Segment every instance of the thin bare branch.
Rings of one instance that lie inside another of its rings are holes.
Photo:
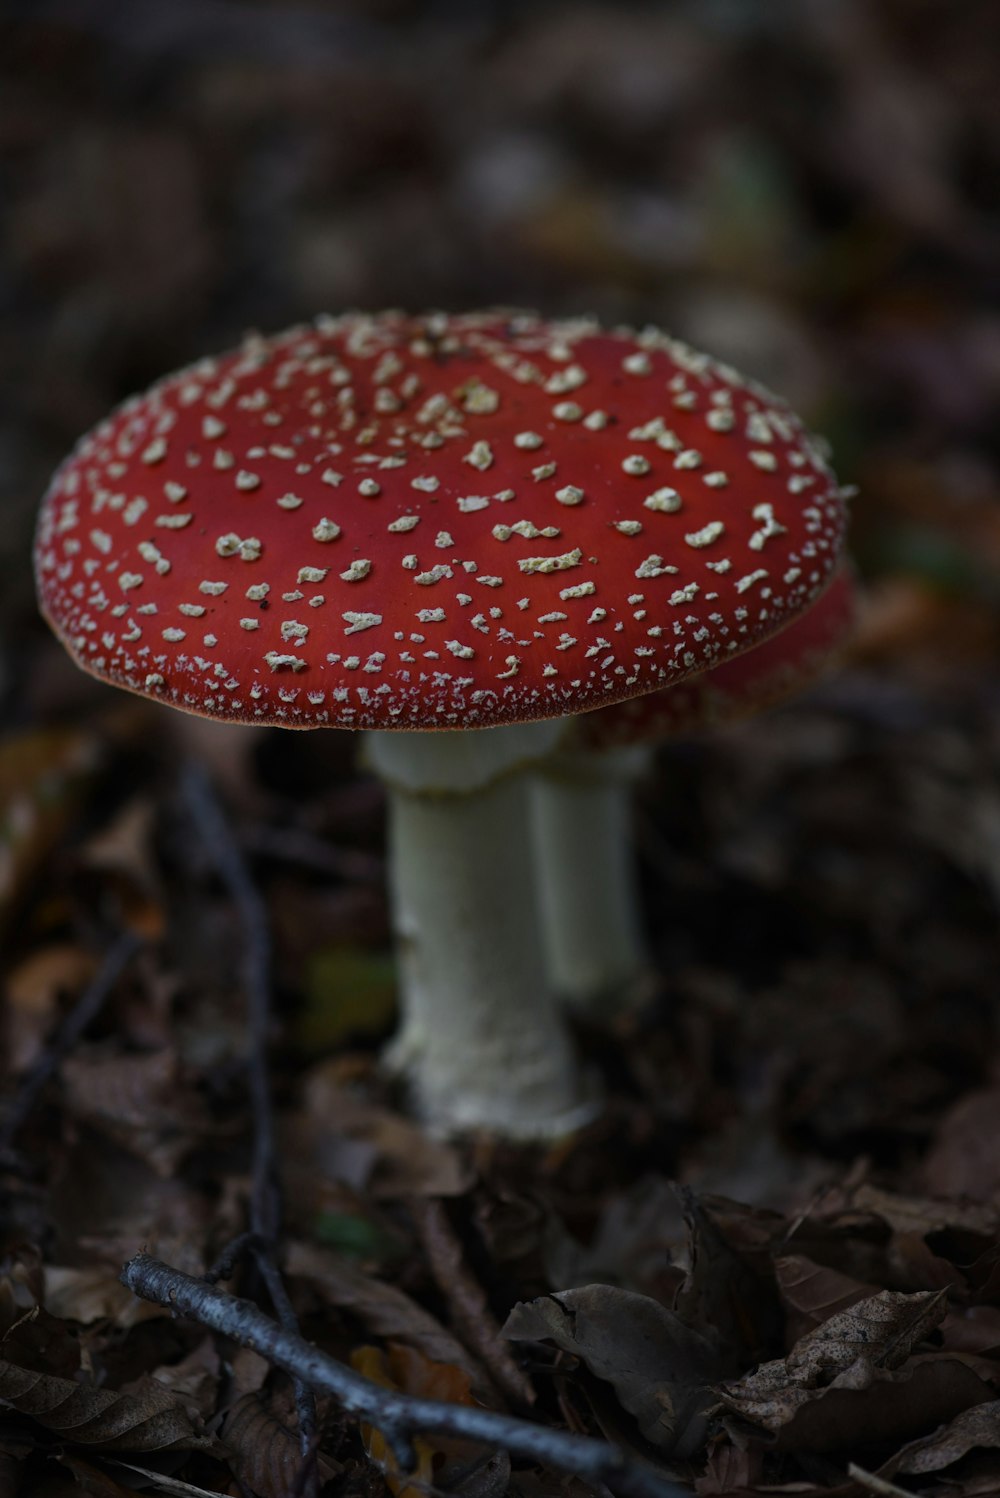
[[[271,944],[267,909],[208,778],[200,765],[187,766],[182,784],[189,807],[217,871],[236,908],[242,931],[242,975],[247,1008],[248,1040],[246,1063],[253,1123],[253,1158],[249,1232],[234,1243],[208,1273],[211,1279],[227,1277],[241,1253],[252,1253],[282,1327],[291,1335],[299,1335],[298,1321],[277,1263],[276,1254],[281,1218],[281,1201],[268,1052],[271,1012]],[[318,1446],[315,1396],[309,1386],[295,1379],[295,1397],[305,1478],[303,1489],[308,1498],[318,1490],[314,1469]]]
[[[0,1127],[0,1155],[6,1155],[11,1151],[15,1137],[24,1125],[45,1086],[56,1073],[61,1063],[74,1048],[109,998],[120,976],[141,946],[141,939],[135,932],[127,931],[119,935],[108,950],[98,971],[65,1018],[33,1068],[24,1079]]]
[[[606,1486],[619,1498],[689,1498],[688,1491],[658,1475],[652,1468],[628,1461],[616,1447],[594,1439],[577,1436],[477,1407],[411,1397],[383,1387],[359,1375],[263,1314],[256,1306],[187,1275],[146,1254],[139,1254],[124,1266],[120,1280],[137,1295],[222,1334],[251,1349],[316,1392],[333,1396],[346,1412],[379,1428],[392,1448],[402,1470],[412,1470],[415,1464],[411,1438],[418,1433],[437,1433],[481,1443]]]

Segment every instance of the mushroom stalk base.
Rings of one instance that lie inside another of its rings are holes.
[[[633,784],[648,767],[652,753],[641,748],[597,754],[579,751],[555,757],[551,767],[535,775],[533,818],[547,967],[550,980],[561,1000],[595,1017],[627,1007],[648,989],[652,966],[642,928],[632,829]]]
[[[581,1126],[595,1114],[595,1100],[584,1095],[570,1044],[545,976],[532,867],[526,777],[514,773],[471,795],[416,795],[389,787],[394,916],[400,954],[403,1025],[388,1057],[409,1078],[418,1109],[431,1125],[447,1131],[481,1129],[524,1140],[557,1137]]]

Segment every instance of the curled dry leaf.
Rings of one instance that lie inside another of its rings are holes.
[[[710,1385],[722,1375],[719,1347],[706,1336],[686,1325],[676,1314],[647,1297],[612,1286],[597,1284],[562,1292],[513,1307],[502,1333],[513,1340],[546,1341],[579,1358],[593,1375],[611,1384],[623,1408],[635,1418],[644,1437],[653,1444],[682,1457],[693,1452],[704,1438],[707,1409],[717,1401]]]
[[[952,1465],[974,1449],[1000,1449],[1000,1400],[993,1400],[978,1405],[955,1416],[950,1423],[930,1436],[910,1444],[901,1455],[896,1472],[914,1475],[939,1471]]]
[[[980,1374],[984,1365],[960,1354],[914,1355],[914,1349],[943,1319],[946,1307],[943,1293],[904,1295],[884,1290],[837,1314],[798,1341],[787,1358],[766,1363],[745,1378],[724,1388],[722,1397],[727,1409],[769,1432],[783,1449],[833,1450],[870,1440],[900,1440],[988,1399],[990,1391]]]

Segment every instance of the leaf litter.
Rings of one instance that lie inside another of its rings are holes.
[[[132,1298],[116,1283],[119,1263],[144,1245],[197,1275],[246,1227],[252,1182],[243,1003],[233,972],[234,917],[177,811],[170,770],[191,753],[211,763],[240,827],[275,931],[274,1078],[286,1219],[279,1258],[304,1335],[348,1365],[357,1358],[388,1387],[437,1392],[615,1442],[704,1495],[904,1493],[959,1498],[1000,1493],[1000,1077],[995,1064],[1000,716],[996,687],[1000,469],[996,456],[996,130],[990,6],[910,7],[873,3],[787,7],[782,30],[726,7],[526,7],[489,33],[390,5],[423,86],[377,64],[355,6],[322,76],[302,18],[268,67],[213,31],[242,22],[189,7],[170,35],[168,65],[141,6],[114,17],[128,58],[156,57],[158,88],[109,90],[105,11],[17,24],[0,53],[10,232],[0,252],[7,298],[0,361],[0,446],[16,470],[0,552],[4,729],[0,746],[0,912],[5,1102],[10,1105],[98,968],[109,930],[135,929],[145,946],[26,1115],[0,1166],[0,1491],[50,1498],[144,1492],[300,1495],[296,1413],[288,1380],[260,1358]],[[578,1033],[608,1089],[607,1115],[575,1140],[539,1152],[432,1140],[406,1116],[375,1063],[391,1018],[379,790],[354,771],[348,735],[236,734],[126,704],[71,671],[34,621],[24,566],[34,497],[73,439],[134,384],[226,340],[202,308],[250,326],[260,318],[261,281],[245,267],[268,265],[268,320],[278,325],[321,303],[425,305],[552,293],[553,306],[665,323],[802,399],[863,491],[853,537],[869,583],[863,630],[845,670],[779,713],[700,742],[667,746],[637,799],[643,906],[662,991],[644,1014]],[[394,1472],[384,1447],[326,1403],[315,1458],[325,1498],[459,1491],[476,1498],[587,1498],[587,1485],[530,1463],[424,1443],[417,1475]],[[252,1263],[240,1263],[231,1288],[268,1305]],[[418,206],[444,182],[444,214]]]

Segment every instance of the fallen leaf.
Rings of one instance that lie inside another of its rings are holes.
[[[369,1276],[354,1265],[326,1250],[298,1241],[291,1241],[285,1255],[285,1269],[290,1276],[305,1280],[329,1303],[348,1311],[364,1325],[368,1332],[412,1348],[431,1361],[461,1369],[474,1387],[489,1386],[482,1368],[457,1338],[432,1315],[402,1290],[386,1281]]]
[[[390,1342],[385,1351],[371,1346],[358,1347],[351,1355],[351,1366],[359,1373],[384,1387],[400,1391],[411,1396],[470,1406],[475,1404],[468,1375],[459,1367],[430,1360],[417,1350]],[[395,1454],[379,1429],[363,1422],[361,1426],[362,1438],[369,1456],[384,1473],[387,1484],[396,1498],[425,1498],[429,1487],[449,1487],[447,1464],[460,1455],[467,1456],[476,1449],[468,1443],[441,1436],[416,1435],[412,1441],[418,1464],[411,1473],[401,1474]],[[498,1475],[501,1479],[499,1491],[504,1492],[510,1472],[508,1459],[501,1472],[492,1474],[491,1489]]]
[[[232,1454],[231,1461],[235,1474],[244,1486],[260,1498],[286,1498],[294,1492],[303,1459],[298,1434],[276,1416],[259,1393],[247,1393],[227,1413],[222,1429],[223,1438]],[[321,1480],[333,1477],[339,1468],[322,1456],[318,1463]]]
[[[876,1287],[862,1283],[835,1269],[816,1263],[802,1255],[784,1255],[776,1259],[774,1266],[777,1286],[783,1302],[804,1320],[803,1331],[816,1326],[876,1293]]]
[[[127,1393],[90,1386],[68,1378],[23,1367],[10,1360],[11,1333],[0,1344],[0,1400],[66,1441],[111,1450],[214,1450],[217,1443],[194,1427],[182,1404],[153,1379],[144,1378]]]
[[[452,1196],[462,1194],[472,1184],[472,1169],[456,1147],[434,1138],[412,1120],[363,1099],[342,1084],[342,1068],[336,1060],[319,1064],[307,1076],[303,1091],[304,1107],[289,1129],[290,1157],[297,1156],[312,1169],[358,1188],[365,1186],[376,1201],[418,1196]]]
[[[1000,1448],[1000,1401],[990,1401],[978,1405],[955,1416],[948,1425],[922,1440],[909,1444],[895,1468],[897,1472],[914,1475],[942,1470],[958,1461],[973,1449],[985,1448],[992,1449]]]
[[[222,1365],[219,1354],[211,1337],[206,1335],[189,1354],[178,1361],[157,1366],[150,1375],[164,1389],[177,1398],[195,1421],[209,1419],[215,1411]],[[124,1384],[123,1393],[131,1390],[132,1384]]]
[[[99,1263],[82,1268],[46,1265],[44,1271],[44,1303],[46,1310],[56,1317],[72,1320],[85,1325],[98,1320],[107,1319],[123,1330],[141,1321],[163,1315],[162,1309],[133,1295],[120,1282],[115,1272],[105,1265]]]
[[[977,1203],[996,1203],[1000,1193],[1000,1087],[967,1092],[945,1115],[938,1128],[935,1140],[924,1164],[923,1176],[929,1191],[951,1198],[966,1197]]]
[[[164,934],[166,922],[163,891],[153,848],[156,812],[152,799],[136,798],[119,810],[113,821],[87,840],[78,852],[77,861],[87,878],[101,881],[121,911],[123,921],[150,941],[160,940]]]
[[[76,814],[83,791],[100,766],[102,751],[97,739],[73,729],[52,729],[12,735],[0,742],[0,921],[7,920],[26,885],[52,847],[56,844]]]
[[[597,1284],[558,1293],[514,1306],[502,1330],[512,1340],[553,1342],[558,1348],[579,1358],[593,1375],[611,1384],[623,1408],[635,1418],[644,1437],[655,1445],[680,1456],[691,1454],[704,1438],[707,1409],[716,1401],[709,1384],[720,1376],[720,1350],[712,1340],[688,1326],[674,1313],[647,1297],[612,1286]]]
[[[111,1136],[121,1146],[150,1164],[159,1175],[169,1179],[207,1123],[204,1105],[196,1090],[186,1081],[176,1052],[170,1047],[144,1054],[105,1053],[99,1046],[87,1046],[65,1060],[60,1068],[66,1104],[72,1112]]]
[[[772,1276],[755,1272],[747,1258],[737,1252],[693,1192],[681,1187],[681,1197],[689,1233],[691,1267],[674,1303],[676,1312],[687,1326],[702,1332],[720,1348],[719,1367],[731,1360],[731,1372],[760,1360],[777,1339],[781,1325],[781,1311]]]
[[[42,1302],[44,1289],[44,1275],[41,1252],[31,1243],[16,1243],[11,1245],[0,1261],[0,1332],[5,1332],[34,1307]]]
[[[723,1402],[734,1413],[770,1432],[777,1450],[819,1452],[856,1450],[875,1443],[884,1446],[907,1440],[966,1409],[990,1399],[990,1388],[960,1355],[937,1354],[914,1358],[899,1371],[872,1370],[866,1384],[853,1387],[832,1385],[812,1390],[783,1385],[766,1392],[762,1380],[752,1400],[732,1399],[730,1389],[722,1390]]]
[[[25,958],[6,976],[3,1014],[4,1037],[8,1072],[17,1076],[34,1064],[57,1018],[60,996],[79,994],[94,974],[97,963],[93,954],[80,946],[64,943],[47,946]]]
[[[937,1423],[989,1398],[989,1388],[981,1375],[991,1365],[961,1354],[938,1353],[914,1355],[914,1349],[940,1324],[947,1310],[943,1293],[901,1294],[884,1290],[838,1313],[798,1340],[788,1357],[767,1363],[721,1391],[727,1409],[774,1435],[781,1449],[834,1450],[854,1443],[907,1439],[929,1423]]]

